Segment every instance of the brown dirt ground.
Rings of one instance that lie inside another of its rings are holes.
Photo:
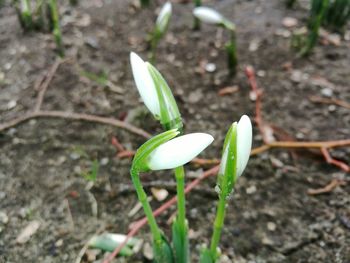
[[[208,132],[217,139],[201,156],[209,158],[219,157],[222,141],[229,124],[245,113],[254,116],[254,105],[249,98],[249,88],[243,69],[245,65],[253,65],[259,72],[258,83],[264,89],[263,112],[265,120],[283,129],[300,140],[329,140],[350,138],[350,110],[338,106],[312,103],[307,97],[331,92],[332,97],[350,102],[350,62],[349,41],[342,40],[339,46],[318,44],[310,58],[298,58],[290,48],[290,37],[275,35],[282,30],[287,34],[281,22],[285,16],[297,17],[300,26],[305,22],[307,11],[302,5],[293,10],[286,10],[282,1],[240,1],[222,0],[209,3],[237,23],[240,68],[236,78],[227,78],[226,59],[223,44],[228,35],[212,26],[203,24],[201,32],[192,32],[191,4],[174,3],[174,15],[166,38],[159,45],[156,66],[163,74],[173,90],[186,123],[186,132],[199,131]],[[0,262],[73,262],[86,241],[98,230],[126,233],[130,222],[142,217],[142,210],[130,219],[127,214],[137,202],[128,173],[131,160],[115,158],[115,150],[110,141],[114,135],[127,147],[135,150],[145,139],[124,130],[98,124],[55,119],[32,120],[0,133]],[[321,156],[304,151],[295,152],[295,158],[288,150],[272,150],[252,158],[244,175],[239,181],[229,207],[221,244],[223,254],[227,256],[227,262],[350,262],[350,185],[341,186],[326,195],[308,196],[307,189],[323,187],[334,178],[347,178],[343,171],[324,162]],[[131,123],[152,133],[162,130],[142,106],[132,79],[128,58],[130,51],[134,51],[147,58],[147,45],[144,40],[153,24],[156,16],[155,7],[143,10],[134,8],[130,1],[104,1],[88,0],[73,9],[66,4],[61,7],[63,33],[67,56],[75,57],[74,63],[64,63],[56,73],[45,98],[44,109],[83,112],[116,117],[126,115]],[[6,5],[0,9],[0,73],[0,118],[2,122],[31,109],[35,102],[36,92],[33,88],[36,80],[56,59],[51,35],[40,33],[22,34],[14,10]],[[199,245],[209,240],[216,202],[214,189],[215,179],[211,177],[190,194],[187,205],[190,227],[193,231],[191,242],[193,254],[197,254]],[[110,81],[123,90],[123,94],[117,94],[110,88],[99,85],[80,76],[76,63],[85,70],[97,73],[106,72]],[[87,168],[95,157],[102,162],[97,180],[91,189],[87,190],[88,182],[79,174]],[[33,220],[41,221],[40,228],[26,244],[18,245],[15,241],[20,232]],[[142,177],[144,181],[158,180],[174,195],[173,176],[169,173],[153,173]],[[333,150],[333,156],[350,164],[350,147]],[[215,73],[197,74],[200,63],[205,60],[216,65]],[[218,89],[238,84],[239,92],[223,97],[217,95]],[[166,220],[175,210],[171,209],[158,218],[160,225],[167,229]],[[97,200],[98,215],[92,215],[91,195]],[[186,169],[194,176],[203,170],[189,165]],[[143,262],[142,252],[126,262]],[[149,241],[148,229],[144,228],[138,236]],[[256,129],[254,145],[261,146],[261,137]],[[249,51],[248,47],[253,41],[260,44],[256,51]],[[285,70],[283,64],[290,62],[293,70]],[[10,100],[17,103],[8,110]],[[154,200],[152,206],[157,207],[161,204]],[[276,158],[283,164],[276,167]]]

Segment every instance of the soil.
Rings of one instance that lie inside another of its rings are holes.
[[[237,24],[239,64],[238,74],[235,78],[228,77],[224,44],[228,37],[222,30],[210,25],[203,25],[200,31],[192,31],[192,4],[175,2],[173,8],[174,12],[168,32],[158,47],[156,65],[168,82],[176,97],[188,132],[200,131],[212,134],[216,140],[200,157],[207,158],[219,158],[224,136],[229,125],[243,114],[254,116],[254,104],[249,97],[249,86],[243,70],[246,65],[252,65],[258,73],[258,84],[263,90],[263,116],[266,121],[281,128],[294,138],[305,141],[350,139],[350,110],[336,105],[317,104],[309,100],[309,96],[326,96],[350,102],[350,53],[349,28],[337,47],[322,38],[309,58],[300,58],[290,47],[290,30],[282,26],[283,17],[298,18],[298,26],[305,24],[308,13],[303,1],[294,9],[288,11],[282,1],[244,1],[220,0],[206,4],[213,6]],[[97,232],[127,233],[129,223],[142,217],[142,210],[129,218],[128,213],[138,203],[128,174],[131,160],[116,158],[116,150],[110,141],[113,135],[127,148],[134,151],[146,139],[122,129],[99,124],[50,118],[52,119],[33,119],[0,133],[0,262],[74,262],[85,243]],[[324,187],[334,178],[348,180],[348,174],[325,162],[320,154],[304,150],[292,151],[280,149],[265,152],[251,158],[245,173],[239,180],[229,205],[221,242],[222,262],[350,262],[350,184],[339,186],[327,194],[310,196],[306,190]],[[45,97],[43,109],[72,111],[121,118],[153,134],[160,132],[161,128],[142,105],[132,78],[129,62],[129,52],[134,51],[146,59],[148,54],[146,38],[155,22],[158,3],[154,1],[148,10],[135,7],[136,1],[112,1],[86,0],[74,8],[64,3],[60,9],[66,56],[74,59],[61,65],[55,74]],[[22,33],[14,9],[6,4],[0,10],[0,119],[2,123],[33,108],[37,94],[35,83],[55,61],[56,55],[52,35],[36,32]],[[200,245],[209,242],[217,198],[214,190],[215,178],[209,178],[190,194],[187,200],[188,219],[191,230],[191,244],[194,263]],[[171,196],[175,193],[173,174],[164,172],[142,175],[143,182],[159,181],[159,187],[168,189]],[[82,76],[81,69],[98,74],[105,72],[112,83],[124,91],[120,95],[113,88],[99,84]],[[27,242],[18,245],[16,239],[25,227],[34,221],[40,223],[39,228]],[[101,163],[96,182],[92,184],[82,176],[89,168],[95,158]],[[350,147],[331,150],[332,156],[350,164]],[[169,232],[168,218],[175,212],[173,207],[158,218],[159,224]],[[113,262],[147,262],[141,251],[130,258],[118,258]],[[221,88],[234,85],[239,87],[238,92],[225,96],[217,96]],[[185,168],[192,177],[198,175],[205,169],[189,165]],[[149,231],[146,226],[137,236],[150,242]],[[255,127],[254,147],[262,145],[261,137]],[[213,63],[216,71],[207,73],[203,67],[207,63]],[[157,208],[162,203],[152,200],[152,207]],[[102,252],[97,255],[96,263],[105,256]]]

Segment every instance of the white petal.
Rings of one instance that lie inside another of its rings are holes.
[[[145,62],[135,53],[131,51],[130,55],[130,59],[132,70],[133,75],[136,86],[145,105],[150,110],[153,115],[160,116],[160,108],[157,94],[152,77],[151,76]]]
[[[246,166],[249,159],[251,150],[252,142],[252,125],[250,120],[248,116],[244,115],[243,115],[239,121],[237,125],[237,178],[242,174]]]
[[[167,26],[169,17],[171,14],[172,10],[172,6],[170,2],[166,2],[168,3],[165,3],[160,12],[157,18],[157,19],[156,23],[162,33],[164,31],[166,26]]]
[[[206,7],[198,7],[193,10],[193,15],[202,21],[211,24],[219,24],[224,22],[225,20],[225,18],[219,13],[213,9]]]
[[[163,144],[157,148],[150,154],[148,163],[148,167],[152,170],[172,169],[178,167],[187,163],[197,156],[201,152],[209,145],[213,142],[214,139],[211,135],[203,133],[192,133],[190,134],[184,135],[173,139]]]

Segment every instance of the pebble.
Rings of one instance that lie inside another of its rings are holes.
[[[216,65],[213,63],[207,63],[205,66],[205,70],[210,73],[214,72],[216,69]]]
[[[292,17],[285,17],[282,21],[283,26],[288,27],[288,28],[296,26],[298,24],[298,20]]]
[[[12,100],[8,102],[7,106],[7,110],[10,110],[16,107],[17,106],[17,102],[14,100]]]
[[[9,219],[6,213],[1,211],[0,212],[0,222],[3,224],[7,224],[9,220]]]
[[[336,110],[336,106],[334,105],[329,105],[328,108],[329,112],[334,112]]]
[[[257,190],[256,186],[254,185],[251,186],[246,189],[246,193],[249,194],[254,194]]]
[[[321,90],[321,94],[326,97],[332,97],[333,95],[333,90],[329,88],[324,88]]]
[[[102,158],[100,161],[100,165],[102,165],[103,166],[108,164],[109,160],[109,158],[105,157],[106,158]]]
[[[271,231],[275,231],[277,226],[276,225],[274,222],[268,222],[267,225],[268,230]]]

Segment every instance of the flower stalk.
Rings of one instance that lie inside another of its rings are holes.
[[[199,30],[200,28],[200,22],[199,18],[195,17],[194,16],[193,29],[194,30]],[[196,8],[201,6],[202,5],[201,0],[193,0],[194,4],[194,5]]]
[[[172,13],[172,6],[170,2],[166,2],[168,3],[165,3],[160,12],[157,18],[155,27],[153,32],[150,37],[150,45],[151,47],[150,60],[153,65],[155,63],[156,55],[156,51],[158,44],[161,39],[165,34],[167,30]]]
[[[230,40],[226,44],[226,49],[228,57],[228,66],[230,74],[233,75],[236,73],[237,62],[236,37],[236,31],[235,24],[230,21],[223,16],[215,10],[207,7],[196,7],[193,11],[193,16],[204,22],[209,24],[213,24],[224,28],[230,32]]]
[[[62,36],[60,27],[59,22],[59,15],[57,1],[55,0],[49,0],[49,4],[51,16],[53,27],[53,33],[59,56],[63,57],[64,55],[64,51],[63,47]]]

